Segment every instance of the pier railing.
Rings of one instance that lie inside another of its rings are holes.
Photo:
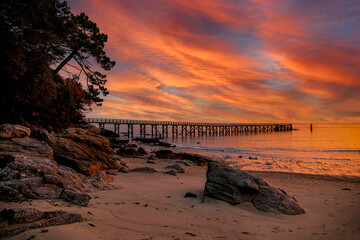
[[[85,118],[85,122],[90,123],[99,124],[100,129],[104,130],[106,124],[114,124],[114,132],[118,135],[120,135],[120,125],[127,125],[127,134],[129,138],[134,136],[134,126],[139,125],[140,133],[140,137],[146,137],[146,126],[151,126],[151,136],[154,137],[168,137],[169,133],[169,128],[171,128],[173,137],[181,135],[199,136],[214,135],[233,135],[242,133],[255,132],[282,131],[290,131],[293,129],[291,123],[212,123],[190,122],[168,121],[135,120],[125,119],[92,118]],[[162,127],[159,131],[158,127]]]

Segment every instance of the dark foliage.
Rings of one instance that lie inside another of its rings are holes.
[[[60,128],[81,120],[85,110],[93,103],[100,105],[102,101],[98,94],[106,95],[109,91],[105,88],[106,76],[92,69],[88,58],[92,58],[105,70],[109,70],[116,64],[109,59],[103,49],[108,36],[101,33],[98,27],[83,13],[76,16],[71,13],[67,3],[57,0],[2,0],[0,4],[0,57],[1,61],[0,68],[1,77],[0,86],[1,91],[0,98],[0,122],[23,123],[39,126]],[[64,79],[57,73],[61,70],[65,70],[65,65],[73,65],[70,78]],[[85,90],[79,80],[84,74],[87,85]]]

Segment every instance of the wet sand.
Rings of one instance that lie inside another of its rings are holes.
[[[130,168],[148,166],[162,172],[152,173],[118,173],[114,178],[114,185],[122,188],[118,190],[106,191],[91,194],[92,198],[88,207],[75,206],[62,201],[55,202],[40,200],[33,200],[29,202],[17,203],[0,202],[0,207],[34,207],[40,210],[62,210],[81,214],[85,218],[84,222],[61,226],[49,227],[47,232],[42,233],[40,228],[26,232],[9,239],[27,239],[32,236],[36,239],[184,239],[313,239],[360,239],[360,180],[356,178],[348,178],[299,174],[268,172],[256,172],[259,176],[272,185],[286,191],[289,195],[293,195],[305,209],[306,214],[297,216],[291,216],[261,212],[253,207],[251,203],[244,203],[236,206],[220,201],[208,198],[203,199],[203,191],[206,178],[206,167],[194,166],[183,166],[186,172],[175,176],[163,174],[164,168],[172,163],[161,160],[156,160],[156,164],[147,164],[145,159],[124,159]],[[191,192],[197,194],[197,198],[184,198],[185,192]]]

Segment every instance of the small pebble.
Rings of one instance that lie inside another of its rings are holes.
[[[189,232],[184,233],[191,236],[195,236],[197,235]]]

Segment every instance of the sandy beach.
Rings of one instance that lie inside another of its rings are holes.
[[[40,210],[62,210],[81,214],[85,218],[84,222],[61,226],[49,227],[45,232],[40,229],[31,230],[8,239],[140,239],[315,239],[360,239],[360,180],[356,178],[348,178],[269,172],[255,172],[271,185],[282,189],[295,197],[306,211],[304,215],[292,216],[262,212],[256,209],[248,202],[239,205],[233,206],[225,202],[208,198],[203,199],[203,191],[206,178],[206,166],[184,166],[185,173],[179,173],[175,176],[164,174],[165,167],[171,164],[165,160],[156,160],[156,164],[147,164],[145,159],[133,158],[125,159],[130,168],[149,166],[160,172],[154,173],[116,173],[113,184],[121,188],[119,190],[103,191],[91,194],[92,198],[88,207],[78,207],[62,201],[31,200],[20,203],[0,202],[0,208],[9,207],[34,207]],[[184,198],[185,192],[193,192],[198,198]]]

